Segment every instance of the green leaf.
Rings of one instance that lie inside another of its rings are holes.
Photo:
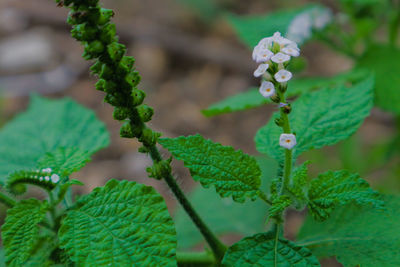
[[[374,71],[376,77],[375,96],[375,104],[379,107],[385,110],[400,114],[400,76],[395,70],[400,69],[400,50],[391,46],[376,45],[371,47],[370,47],[363,57],[357,62],[357,66],[363,68],[367,68]]]
[[[325,87],[333,87],[347,83],[352,83],[360,81],[371,75],[371,72],[360,69],[352,70],[348,72],[339,74],[332,77],[322,77],[314,78],[316,77],[294,79],[288,83],[287,97],[292,97]],[[259,93],[258,88],[250,88],[248,91],[234,95],[214,104],[201,112],[206,116],[210,117],[222,114],[245,110],[255,108],[270,103],[270,100],[265,98]]]
[[[39,168],[42,169],[47,168],[51,168],[53,173],[56,173],[63,177],[69,176],[72,173],[78,171],[90,161],[90,153],[88,151],[82,150],[77,147],[70,147],[66,148],[64,147],[60,147],[52,153],[46,153],[39,161]]]
[[[260,232],[265,231],[265,221],[268,208],[263,201],[259,200],[253,202],[237,203],[230,199],[222,199],[214,192],[210,190],[206,190],[201,187],[197,187],[189,196],[190,201],[198,213],[204,220],[207,225],[212,229],[215,234],[219,236],[227,234],[237,234],[241,236],[251,235]],[[178,243],[178,248],[189,248],[197,244],[203,240],[202,236],[191,220],[183,209],[179,207],[174,218],[177,231]]]
[[[320,266],[318,261],[307,248],[295,245],[293,242],[286,240],[282,238],[276,239],[275,235],[272,231],[267,233],[262,233],[249,237],[243,239],[228,249],[223,259],[222,266],[231,267],[269,266],[282,267],[286,266],[305,267]]]
[[[348,137],[356,131],[369,114],[373,104],[373,98],[372,89],[374,82],[373,76],[349,88],[342,85],[333,89],[328,88],[313,92],[303,95],[292,104],[292,111],[289,115],[289,119],[292,129],[296,134],[297,144],[293,149],[294,158],[296,158],[303,152],[313,149],[317,149],[328,145],[332,145]],[[260,129],[257,133],[255,139],[257,151],[265,153],[283,163],[284,149],[279,146],[279,137],[282,131],[274,122],[275,118],[280,117],[277,112],[270,120],[268,124]]]
[[[0,183],[4,183],[5,179],[10,172],[17,170],[25,170],[37,168],[37,163],[41,159],[48,153],[58,153],[59,149],[64,148],[68,148],[79,149],[89,154],[91,154],[108,145],[109,141],[109,136],[103,123],[98,120],[93,111],[87,109],[69,99],[51,100],[34,96],[27,111],[21,114],[16,117],[4,127],[0,130]],[[68,166],[63,162],[56,162],[61,166]],[[68,161],[74,161],[74,159],[68,158]],[[81,157],[81,155],[73,154],[75,156]]]
[[[250,16],[244,17],[231,14],[227,17],[228,21],[232,26],[242,41],[251,48],[257,45],[257,44],[261,39],[272,35],[278,31],[285,35],[286,35],[291,24],[296,17],[302,14],[309,14],[313,18],[321,12],[328,12],[327,8],[318,4],[311,4],[298,8],[283,10],[278,11],[259,16]],[[307,39],[302,39],[301,43],[307,41]]]
[[[346,171],[329,171],[319,175],[317,179],[312,180],[308,194],[310,211],[314,218],[318,220],[323,220],[327,219],[336,206],[348,204],[348,203],[353,201],[360,205],[366,205],[371,204],[375,207],[379,208],[384,204],[379,198],[379,194],[370,188],[368,182],[363,179],[357,174],[352,174]]]
[[[59,232],[61,248],[65,249],[71,260],[81,266],[130,266],[134,264],[138,266],[176,266],[175,252],[176,244],[176,238],[175,229],[163,199],[152,187],[141,185],[134,182],[111,180],[103,187],[94,189],[92,193],[81,198],[74,209],[70,210],[63,221]]]
[[[323,222],[315,222],[309,215],[298,236],[298,245],[306,246],[317,256],[321,258],[336,256],[337,260],[346,267],[360,266],[365,267],[375,267],[379,266],[392,267],[396,267],[400,266],[400,255],[399,251],[400,243],[400,199],[397,197],[387,197],[385,210],[378,209],[371,207],[362,207],[354,205],[344,206],[336,209],[332,214],[329,219]]]
[[[7,264],[9,266],[24,266],[24,264],[31,256],[39,236],[39,228],[38,223],[44,219],[48,208],[47,202],[43,203],[35,199],[31,199],[27,200],[23,200],[7,211],[7,216],[4,224],[2,227],[2,234],[3,244],[5,248]]]
[[[308,180],[308,166],[310,163],[310,161],[306,161],[301,165],[294,169],[291,176],[290,183],[288,187],[289,192],[295,197],[295,201],[297,202],[296,208],[302,209],[301,208],[303,207],[307,200]]]
[[[271,102],[270,100],[263,97],[259,92],[258,88],[250,88],[248,91],[231,96],[225,99],[210,106],[206,109],[202,110],[202,112],[205,116],[209,117],[227,113],[255,108]]]
[[[244,202],[247,196],[254,201],[258,196],[259,192],[261,171],[255,159],[239,150],[235,151],[232,147],[226,146],[210,141],[199,135],[185,137],[183,136],[176,138],[164,138],[159,140],[159,143],[171,153],[176,158],[183,161],[185,166],[189,169],[194,180],[199,181],[205,188],[209,188],[211,185],[215,186],[217,192],[222,197],[227,197],[232,196],[233,200],[240,202]]]

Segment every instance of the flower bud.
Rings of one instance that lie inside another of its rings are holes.
[[[280,102],[280,98],[278,94],[275,94],[270,97],[270,98],[273,102],[278,103]]]
[[[137,108],[138,112],[140,117],[143,122],[147,122],[150,121],[154,113],[154,110],[149,106],[145,104],[138,107]]]

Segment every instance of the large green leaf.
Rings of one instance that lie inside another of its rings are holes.
[[[7,211],[6,221],[2,227],[2,234],[3,244],[5,248],[7,265],[10,266],[24,266],[25,262],[30,258],[32,254],[39,237],[39,228],[38,224],[43,220],[48,209],[48,204],[46,203],[42,204],[39,200],[33,199],[23,200]]]
[[[309,203],[308,203],[312,216],[318,220],[325,220],[338,205],[345,205],[352,201],[358,204],[363,205],[371,204],[376,207],[380,207],[383,203],[379,198],[379,194],[370,188],[368,182],[363,179],[357,174],[352,174],[346,171],[329,171],[319,175],[317,179],[312,180],[308,193]]]
[[[363,57],[357,62],[357,66],[364,68],[367,68],[375,72],[376,79],[375,94],[375,104],[385,110],[400,114],[400,76],[398,72],[400,68],[400,50],[394,47],[388,46],[380,46],[376,45],[369,48]]]
[[[307,248],[295,245],[293,242],[280,238],[276,238],[274,232],[270,232],[266,233],[262,233],[249,237],[243,239],[234,245],[230,247],[226,253],[221,266],[232,267],[252,267],[256,266],[287,267],[291,266],[296,267],[315,267],[320,266],[318,261]]]
[[[358,69],[357,70],[353,70],[330,77],[314,77],[294,79],[288,83],[287,97],[292,97],[306,93],[324,87],[334,87],[342,84],[358,82],[371,74],[369,71]],[[271,102],[270,100],[265,98],[259,93],[258,88],[250,88],[248,91],[234,95],[214,104],[201,112],[208,117],[255,108]]]
[[[23,169],[30,169],[38,167],[38,161],[48,153],[57,153],[58,149],[63,148],[72,148],[81,150],[91,154],[108,145],[109,141],[109,136],[103,123],[98,120],[93,111],[87,109],[76,103],[70,99],[52,100],[34,96],[27,111],[19,115],[0,130],[0,183],[4,183],[5,179],[10,172]],[[63,162],[58,162],[58,164],[63,164]]]
[[[292,105],[292,111],[289,115],[289,119],[292,129],[296,134],[297,144],[293,149],[293,153],[295,158],[305,151],[312,149],[334,144],[348,137],[356,131],[369,114],[373,104],[373,97],[372,90],[374,82],[373,76],[349,88],[342,85],[333,89],[328,88],[306,94],[298,98]],[[277,160],[283,162],[284,149],[279,146],[279,137],[282,131],[273,121],[280,115],[277,112],[270,120],[268,124],[260,129],[257,133],[255,138],[256,146],[259,152],[266,153]]]
[[[236,151],[231,147],[212,142],[199,135],[185,137],[183,136],[176,138],[164,138],[159,141],[162,146],[169,150],[175,158],[183,161],[185,165],[190,171],[193,178],[207,188],[213,185],[222,198],[231,196],[235,201],[244,202],[247,196],[253,200],[257,198],[259,193],[261,171],[255,159],[239,150]]]
[[[179,2],[184,5],[185,5],[195,11],[197,15],[201,18],[206,22],[209,22],[215,19],[223,10],[219,5],[217,0],[176,0]]]
[[[360,266],[365,267],[375,267],[379,266],[390,267],[395,267],[400,266],[400,255],[399,251],[400,245],[400,199],[397,197],[387,197],[387,202],[386,209],[382,210],[370,207],[362,207],[351,205],[341,207],[335,210],[329,219],[323,222],[317,222],[309,215],[299,234],[297,245],[306,246],[317,256],[322,258],[334,256],[346,267]]]
[[[285,36],[292,22],[298,15],[305,14],[315,14],[315,12],[323,12],[327,10],[327,8],[318,4],[310,4],[302,7],[284,10],[281,10],[264,15],[258,16],[250,16],[244,17],[231,14],[227,17],[229,22],[237,33],[240,39],[247,45],[252,48],[264,37],[272,36],[277,31],[281,32]],[[301,41],[303,42],[307,40],[306,39]]]
[[[175,252],[176,246],[176,240],[175,229],[163,199],[152,187],[141,185],[134,182],[111,180],[103,187],[94,189],[92,193],[81,198],[77,203],[76,207],[68,212],[59,231],[60,243],[72,260],[80,266],[176,266]]]

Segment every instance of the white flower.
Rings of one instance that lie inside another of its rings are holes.
[[[292,77],[292,73],[284,69],[280,70],[274,75],[275,80],[281,83],[283,83],[289,81]]]
[[[280,32],[275,32],[272,38],[273,38],[273,41],[277,43],[281,46],[281,48],[287,45],[293,44],[293,41],[290,40],[286,38],[282,37]]]
[[[46,169],[42,169],[41,172],[50,173],[52,172],[52,169],[50,168],[44,168]]]
[[[44,179],[44,180],[49,181],[50,181],[50,177],[49,176],[45,176]]]
[[[278,53],[273,56],[272,55],[271,61],[272,61],[279,64],[279,63],[283,63],[288,61],[290,60],[290,56],[286,54],[280,52]]]
[[[300,50],[297,46],[297,45],[295,46],[290,46],[284,47],[281,51],[286,54],[290,56],[297,57],[300,55]]]
[[[255,61],[258,63],[261,63],[269,61],[274,54],[269,50],[267,49],[261,49],[257,52]]]
[[[291,149],[297,144],[296,140],[296,136],[292,134],[282,134],[281,133],[279,142],[280,146],[290,150]]]
[[[275,94],[275,88],[273,82],[263,81],[259,89],[259,92],[266,98],[268,98]]]
[[[265,73],[269,66],[269,64],[260,64],[256,70],[254,71],[254,75],[255,77],[259,77],[261,76]]]
[[[52,179],[50,180],[54,183],[58,183],[60,180],[60,179],[59,175],[55,174],[53,174],[50,179]]]

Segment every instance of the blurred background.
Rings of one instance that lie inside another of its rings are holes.
[[[128,54],[136,58],[136,66],[142,77],[140,88],[147,93],[146,102],[156,110],[150,126],[168,137],[198,133],[224,145],[230,145],[247,153],[257,155],[253,140],[256,131],[267,122],[270,116],[277,108],[270,105],[247,111],[207,118],[200,112],[213,103],[257,85],[259,81],[252,74],[257,65],[251,60],[251,51],[238,38],[234,30],[225,18],[224,11],[240,15],[263,14],[282,8],[301,6],[310,1],[270,0],[251,0],[247,1],[229,0],[216,0],[220,9],[214,9],[195,1],[182,0],[102,0],[103,6],[115,10],[114,20],[120,40],[128,47]],[[73,177],[86,183],[77,193],[88,193],[95,187],[104,185],[109,178],[133,180],[154,186],[165,197],[172,214],[176,211],[175,201],[164,184],[147,178],[145,168],[152,163],[145,155],[137,152],[139,145],[136,141],[120,139],[119,134],[120,124],[112,119],[112,108],[103,102],[103,93],[95,90],[94,86],[96,79],[89,75],[89,63],[80,58],[84,49],[69,34],[70,27],[66,22],[68,12],[66,8],[58,8],[52,0],[0,0],[0,126],[28,107],[30,93],[36,93],[53,98],[68,96],[85,106],[95,111],[99,118],[106,124],[112,139],[110,146],[96,154],[91,162]],[[387,150],[396,136],[396,117],[390,113],[374,108],[371,115],[352,138],[335,146],[316,151],[307,152],[302,158],[312,159],[311,174],[315,175],[330,168],[337,169],[345,168],[357,171],[377,189],[386,193],[397,193],[400,189],[400,171],[398,154],[387,156]],[[355,63],[349,58],[335,52],[324,44],[311,42],[302,47],[302,54],[306,60],[306,68],[298,76],[329,76],[351,69]],[[195,185],[186,169],[178,162],[174,161],[174,172],[184,190],[190,192]],[[290,212],[287,227],[287,235],[293,239],[301,224],[303,214]],[[331,8],[335,14],[338,9],[337,0],[318,1]],[[228,236],[227,240],[231,242],[239,238]],[[337,266],[329,261],[323,266]]]

